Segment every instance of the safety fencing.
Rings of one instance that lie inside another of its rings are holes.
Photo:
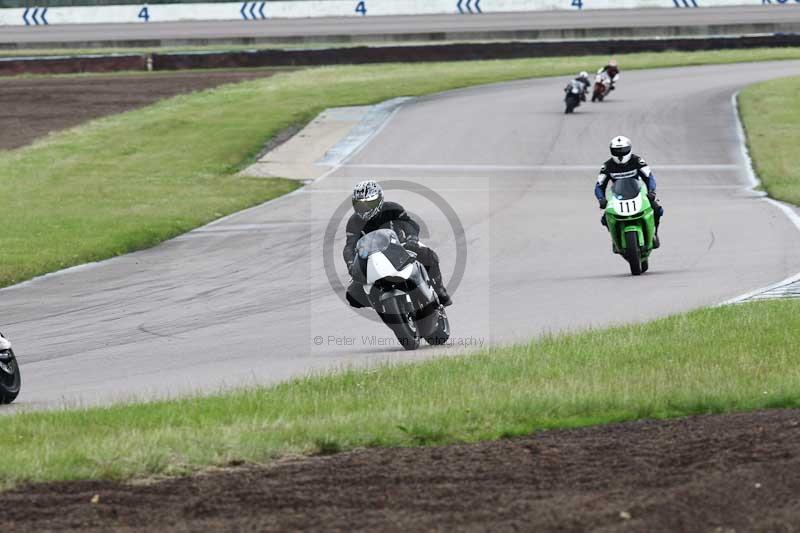
[[[280,0],[270,1],[188,3],[143,3],[119,5],[48,6],[46,2],[36,5],[0,10],[0,25],[33,26],[60,24],[117,23],[140,23],[187,21],[242,20],[256,23],[278,18],[346,17],[367,17],[401,15],[457,14],[475,16],[487,13],[538,11],[644,8],[667,8],[688,9],[724,6],[761,6],[773,8],[790,5],[800,6],[800,0]],[[76,0],[88,3],[92,0]]]

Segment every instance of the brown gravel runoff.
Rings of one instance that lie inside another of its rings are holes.
[[[0,79],[0,150],[18,148],[50,133],[76,126],[95,118],[119,113],[142,107],[173,95],[212,88],[223,84],[270,76],[274,74],[276,70],[237,70],[231,71],[186,72],[176,73],[152,73],[140,75],[107,76],[103,75],[18,78]]]
[[[0,528],[4,531],[80,530],[197,531],[219,530],[242,531],[332,530],[413,531],[449,530],[470,531],[600,531],[685,532],[800,531],[800,410],[773,410],[730,415],[709,415],[669,421],[644,421],[578,429],[542,432],[533,436],[468,445],[403,449],[368,449],[328,456],[280,462],[268,467],[240,467],[189,477],[149,483],[77,482],[31,485],[3,494]]]

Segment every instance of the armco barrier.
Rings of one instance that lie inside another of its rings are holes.
[[[224,68],[247,68],[277,66],[309,66],[398,62],[420,62],[548,57],[596,54],[605,55],[625,53],[663,51],[668,50],[687,51],[800,46],[800,34],[710,38],[606,40],[594,41],[526,42],[461,43],[457,44],[337,48],[312,50],[270,50],[212,53],[188,53],[152,54],[153,70],[170,70]]]
[[[310,0],[272,1],[259,0],[241,2],[178,4],[138,4],[62,7],[50,7],[31,1],[28,7],[11,9],[0,9],[0,25],[18,25],[31,26],[61,24],[113,23],[139,23],[181,21],[245,20],[255,22],[276,18],[349,17],[364,17],[398,15],[449,14],[475,15],[506,12],[597,9],[652,8],[677,8],[686,9],[721,6],[763,5],[767,6],[800,5],[800,0]]]
[[[419,62],[546,57],[592,54],[610,55],[624,53],[661,51],[670,50],[687,51],[800,46],[800,34],[735,37],[608,40],[588,41],[463,43],[457,44],[366,47],[295,50],[266,50],[233,52],[146,54],[123,55],[0,59],[0,75],[96,72],[157,70],[166,71],[193,69],[318,66],[323,65],[399,62]]]

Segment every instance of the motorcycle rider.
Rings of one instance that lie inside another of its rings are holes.
[[[610,91],[615,89],[614,83],[619,80],[620,70],[617,64],[616,60],[612,58],[609,60],[608,64],[598,70],[598,74],[607,73],[611,82],[609,90]]]
[[[654,174],[644,159],[637,155],[632,153],[632,142],[625,136],[616,136],[611,140],[610,145],[611,158],[606,161],[601,168],[594,191],[601,209],[606,209],[607,201],[605,192],[609,181],[615,182],[619,179],[638,178],[644,182],[648,191],[647,196],[653,208],[656,234],[654,238],[653,247],[657,248],[661,245],[658,236],[658,229],[663,212],[663,208],[658,204],[656,194],[656,182]],[[608,227],[604,215],[601,219],[601,225]]]
[[[587,71],[581,71],[575,79],[571,80],[569,84],[565,87],[564,92],[568,93],[572,88],[573,84],[578,84],[582,86],[582,90],[580,94],[580,101],[586,101],[586,95],[591,84]]]
[[[442,281],[438,255],[430,248],[419,242],[420,227],[399,203],[385,202],[382,188],[375,180],[367,180],[359,183],[353,188],[352,201],[354,212],[346,224],[346,243],[343,250],[343,257],[349,272],[354,278],[363,278],[362,273],[353,271],[357,243],[360,238],[370,232],[383,228],[393,229],[406,249],[417,254],[417,259],[426,269],[442,306],[448,306],[453,303]],[[352,279],[346,291],[346,298],[352,307],[358,308],[368,306],[368,301],[362,283]]]

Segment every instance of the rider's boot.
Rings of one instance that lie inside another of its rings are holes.
[[[435,291],[442,306],[448,306],[452,305],[452,300],[447,291],[442,280],[441,273],[437,263],[428,268],[428,273]]]

